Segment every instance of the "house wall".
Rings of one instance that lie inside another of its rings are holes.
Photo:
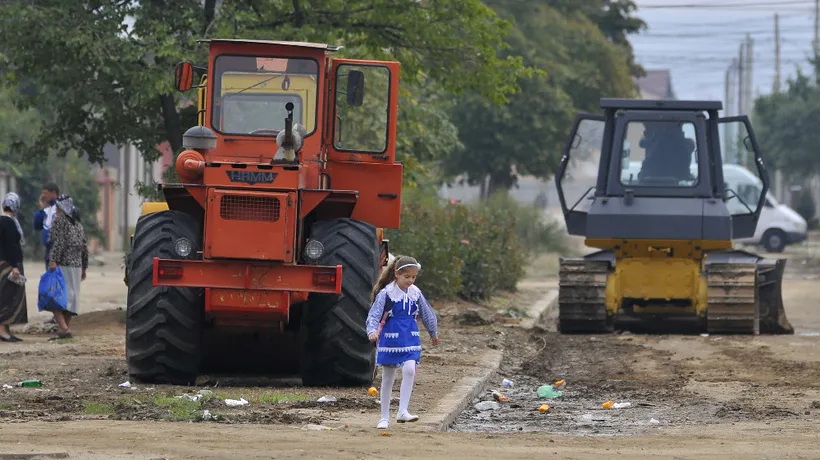
[[[136,188],[138,182],[149,183],[157,183],[161,181],[163,171],[172,161],[173,155],[167,144],[156,147],[161,151],[160,159],[153,162],[146,161],[141,152],[134,145],[118,146],[108,145],[104,150],[107,165],[102,168],[96,167],[95,175],[100,191],[100,208],[97,215],[98,222],[106,237],[105,251],[122,251],[127,248],[131,234],[141,213],[141,208],[144,198],[139,195]]]

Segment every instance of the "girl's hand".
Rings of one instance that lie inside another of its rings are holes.
[[[437,337],[433,337],[432,340],[432,344],[433,346],[437,346],[439,343],[439,338]]]
[[[368,336],[369,340],[372,342],[376,342],[378,339],[378,334],[375,332],[371,332]]]

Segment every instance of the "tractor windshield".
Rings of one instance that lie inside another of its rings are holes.
[[[637,122],[628,122],[622,154],[621,179],[622,185],[637,186],[672,187],[695,187],[698,183],[698,169],[696,149],[697,141],[694,125],[689,122],[667,121]]]
[[[284,128],[287,115],[285,107],[288,102],[294,103],[294,122],[301,124],[309,135],[315,131],[318,87],[318,64],[314,59],[296,58],[278,58],[247,56],[221,55],[216,58],[214,66],[212,125],[218,131],[224,134],[274,136]]]

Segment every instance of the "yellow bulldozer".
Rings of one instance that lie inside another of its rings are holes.
[[[556,187],[569,234],[585,237],[585,246],[599,250],[578,258],[561,258],[559,273],[559,330],[563,333],[599,333],[621,330],[652,332],[706,332],[712,334],[793,334],[793,328],[786,317],[780,292],[786,259],[771,260],[733,247],[733,239],[753,236],[769,187],[769,179],[748,116],[719,118],[720,101],[663,101],[602,98],[603,115],[578,114],[556,176]],[[759,186],[733,191],[724,184],[722,163],[737,162],[752,165],[759,175]]]

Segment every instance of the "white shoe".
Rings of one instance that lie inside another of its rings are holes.
[[[415,422],[419,420],[419,416],[413,415],[407,412],[405,412],[405,413],[397,415],[397,422],[400,423],[411,422]]]
[[[384,419],[382,419],[378,422],[377,427],[377,429],[388,429],[389,425],[389,421]]]

